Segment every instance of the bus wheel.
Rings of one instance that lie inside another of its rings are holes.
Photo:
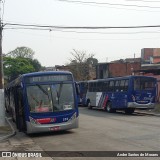
[[[128,114],[132,114],[133,113],[135,109],[133,108],[127,108],[126,110],[125,108],[125,113]]]
[[[108,102],[106,106],[106,111],[110,113],[113,112],[112,105],[111,107],[111,102]]]

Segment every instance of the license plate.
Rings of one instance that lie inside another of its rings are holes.
[[[54,127],[51,127],[50,130],[52,131],[56,131],[60,130],[60,127],[58,126]]]

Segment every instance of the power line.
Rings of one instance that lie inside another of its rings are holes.
[[[123,0],[125,1],[129,1],[132,2],[130,1],[143,2],[150,2],[148,3],[152,2],[159,3],[160,1],[152,0],[154,1],[146,0]]]
[[[103,2],[87,1],[73,0],[58,0],[56,1],[66,2],[73,3],[88,4],[104,5],[118,6],[129,7],[134,7],[145,8],[160,9],[159,5],[158,7],[156,6],[141,5],[137,5],[127,4],[111,3]]]
[[[113,41],[117,40],[115,41],[120,40],[132,40],[130,41],[135,40],[139,40],[154,39],[160,39],[160,37],[156,37],[148,38],[149,37],[141,38],[102,38],[104,39],[100,38],[95,38],[97,39],[93,38],[79,38],[75,37],[77,38],[73,38],[70,36],[68,37],[56,36],[55,35],[52,37],[57,38],[67,39],[82,40],[89,40],[93,41],[106,40],[104,41],[109,40],[113,40]],[[35,36],[39,36],[46,37],[46,35],[42,35],[36,34],[31,33],[30,35]],[[22,32],[20,32],[16,30],[15,32],[24,34],[28,35],[28,33]]]
[[[156,33],[160,33],[160,30],[156,31],[147,31],[131,32],[87,32],[79,31],[71,30],[55,29],[39,28],[23,27],[9,27],[7,28],[7,27],[3,29],[6,29],[21,30],[41,30],[53,32],[51,31],[55,32],[54,31],[60,32],[71,33],[77,33],[82,34],[80,33],[85,34],[147,34]]]
[[[14,26],[29,27],[43,28],[47,28],[48,30],[51,29],[49,30],[54,29],[88,29],[92,30],[97,29],[128,29],[143,28],[160,28],[160,25],[152,25],[136,26],[60,26],[44,25],[32,24],[28,24],[12,23],[4,23],[4,26]]]
[[[109,6],[104,5],[100,5],[99,3],[99,5],[95,3],[96,4],[87,3],[73,2],[70,3],[77,3],[78,4],[91,6],[98,7],[104,7],[116,9],[127,10],[141,11],[150,12],[160,12],[159,10],[150,10],[139,8],[138,9],[132,8],[126,8],[126,6],[121,6],[117,7],[113,5],[107,5]],[[58,1],[62,1],[60,0],[55,0]]]
[[[9,29],[13,30],[11,29],[16,30],[41,30],[48,31],[52,31],[52,30],[48,28],[49,29],[45,28],[38,28],[24,27],[7,27],[9,28],[6,27],[2,29],[9,30]]]
[[[138,2],[144,2],[151,3],[152,2],[159,3],[160,1],[152,0],[154,1],[148,0],[125,0],[123,1],[133,2],[131,1]]]

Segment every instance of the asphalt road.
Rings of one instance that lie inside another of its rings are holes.
[[[32,151],[36,150],[51,151],[70,151],[69,155],[73,151],[77,151],[72,154],[77,154],[81,153],[80,151],[128,151],[160,151],[160,117],[153,116],[144,114],[136,113],[132,115],[127,115],[123,112],[113,113],[108,113],[102,110],[98,110],[94,109],[90,110],[84,107],[79,108],[80,113],[79,120],[79,128],[68,131],[59,132],[51,133],[46,133],[34,134],[29,136],[23,133],[17,132],[16,136],[1,144],[0,148],[4,150],[8,149],[9,150],[25,150]],[[132,160],[142,160],[146,159],[148,160],[152,159],[156,160],[160,159],[160,158],[150,157],[107,157],[101,157],[100,159],[123,160],[127,159]],[[75,160],[84,159],[90,160],[93,159],[97,160],[97,157],[82,157],[74,158],[66,154],[66,158],[64,157],[60,158],[54,157],[53,160],[58,159],[58,160],[67,159]]]
[[[123,112],[113,113],[108,113],[102,110],[98,110],[94,109],[90,110],[84,107],[79,108],[80,113],[79,120],[79,128],[68,131],[55,133],[48,133],[35,135],[31,137],[35,143],[39,145],[43,150],[48,151],[160,151],[160,117],[152,116],[144,114],[139,114],[127,115]],[[151,157],[148,159],[156,159]],[[132,159],[137,159],[136,157]],[[144,159],[143,157],[139,159]]]
[[[80,107],[79,125],[79,129],[74,129],[70,131],[54,133],[37,134],[32,136],[33,140],[45,150],[50,151],[54,150],[59,151],[63,150],[70,151],[75,151],[73,150],[82,151],[140,151],[156,151],[160,150],[160,118],[158,117],[143,114],[139,114],[127,115],[122,112],[116,113],[108,113],[104,111],[100,110],[89,110],[85,107]]]

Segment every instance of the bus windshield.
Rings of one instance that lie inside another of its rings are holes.
[[[154,79],[150,78],[146,78],[142,77],[144,78],[140,77],[138,77],[134,79],[134,90],[153,90],[155,87],[155,83]]]
[[[28,103],[30,108],[30,112],[53,112],[60,111],[69,110],[74,108],[74,102],[73,89],[73,85],[69,83],[55,83],[57,84],[47,85],[42,85],[38,84],[27,86],[27,91]]]

